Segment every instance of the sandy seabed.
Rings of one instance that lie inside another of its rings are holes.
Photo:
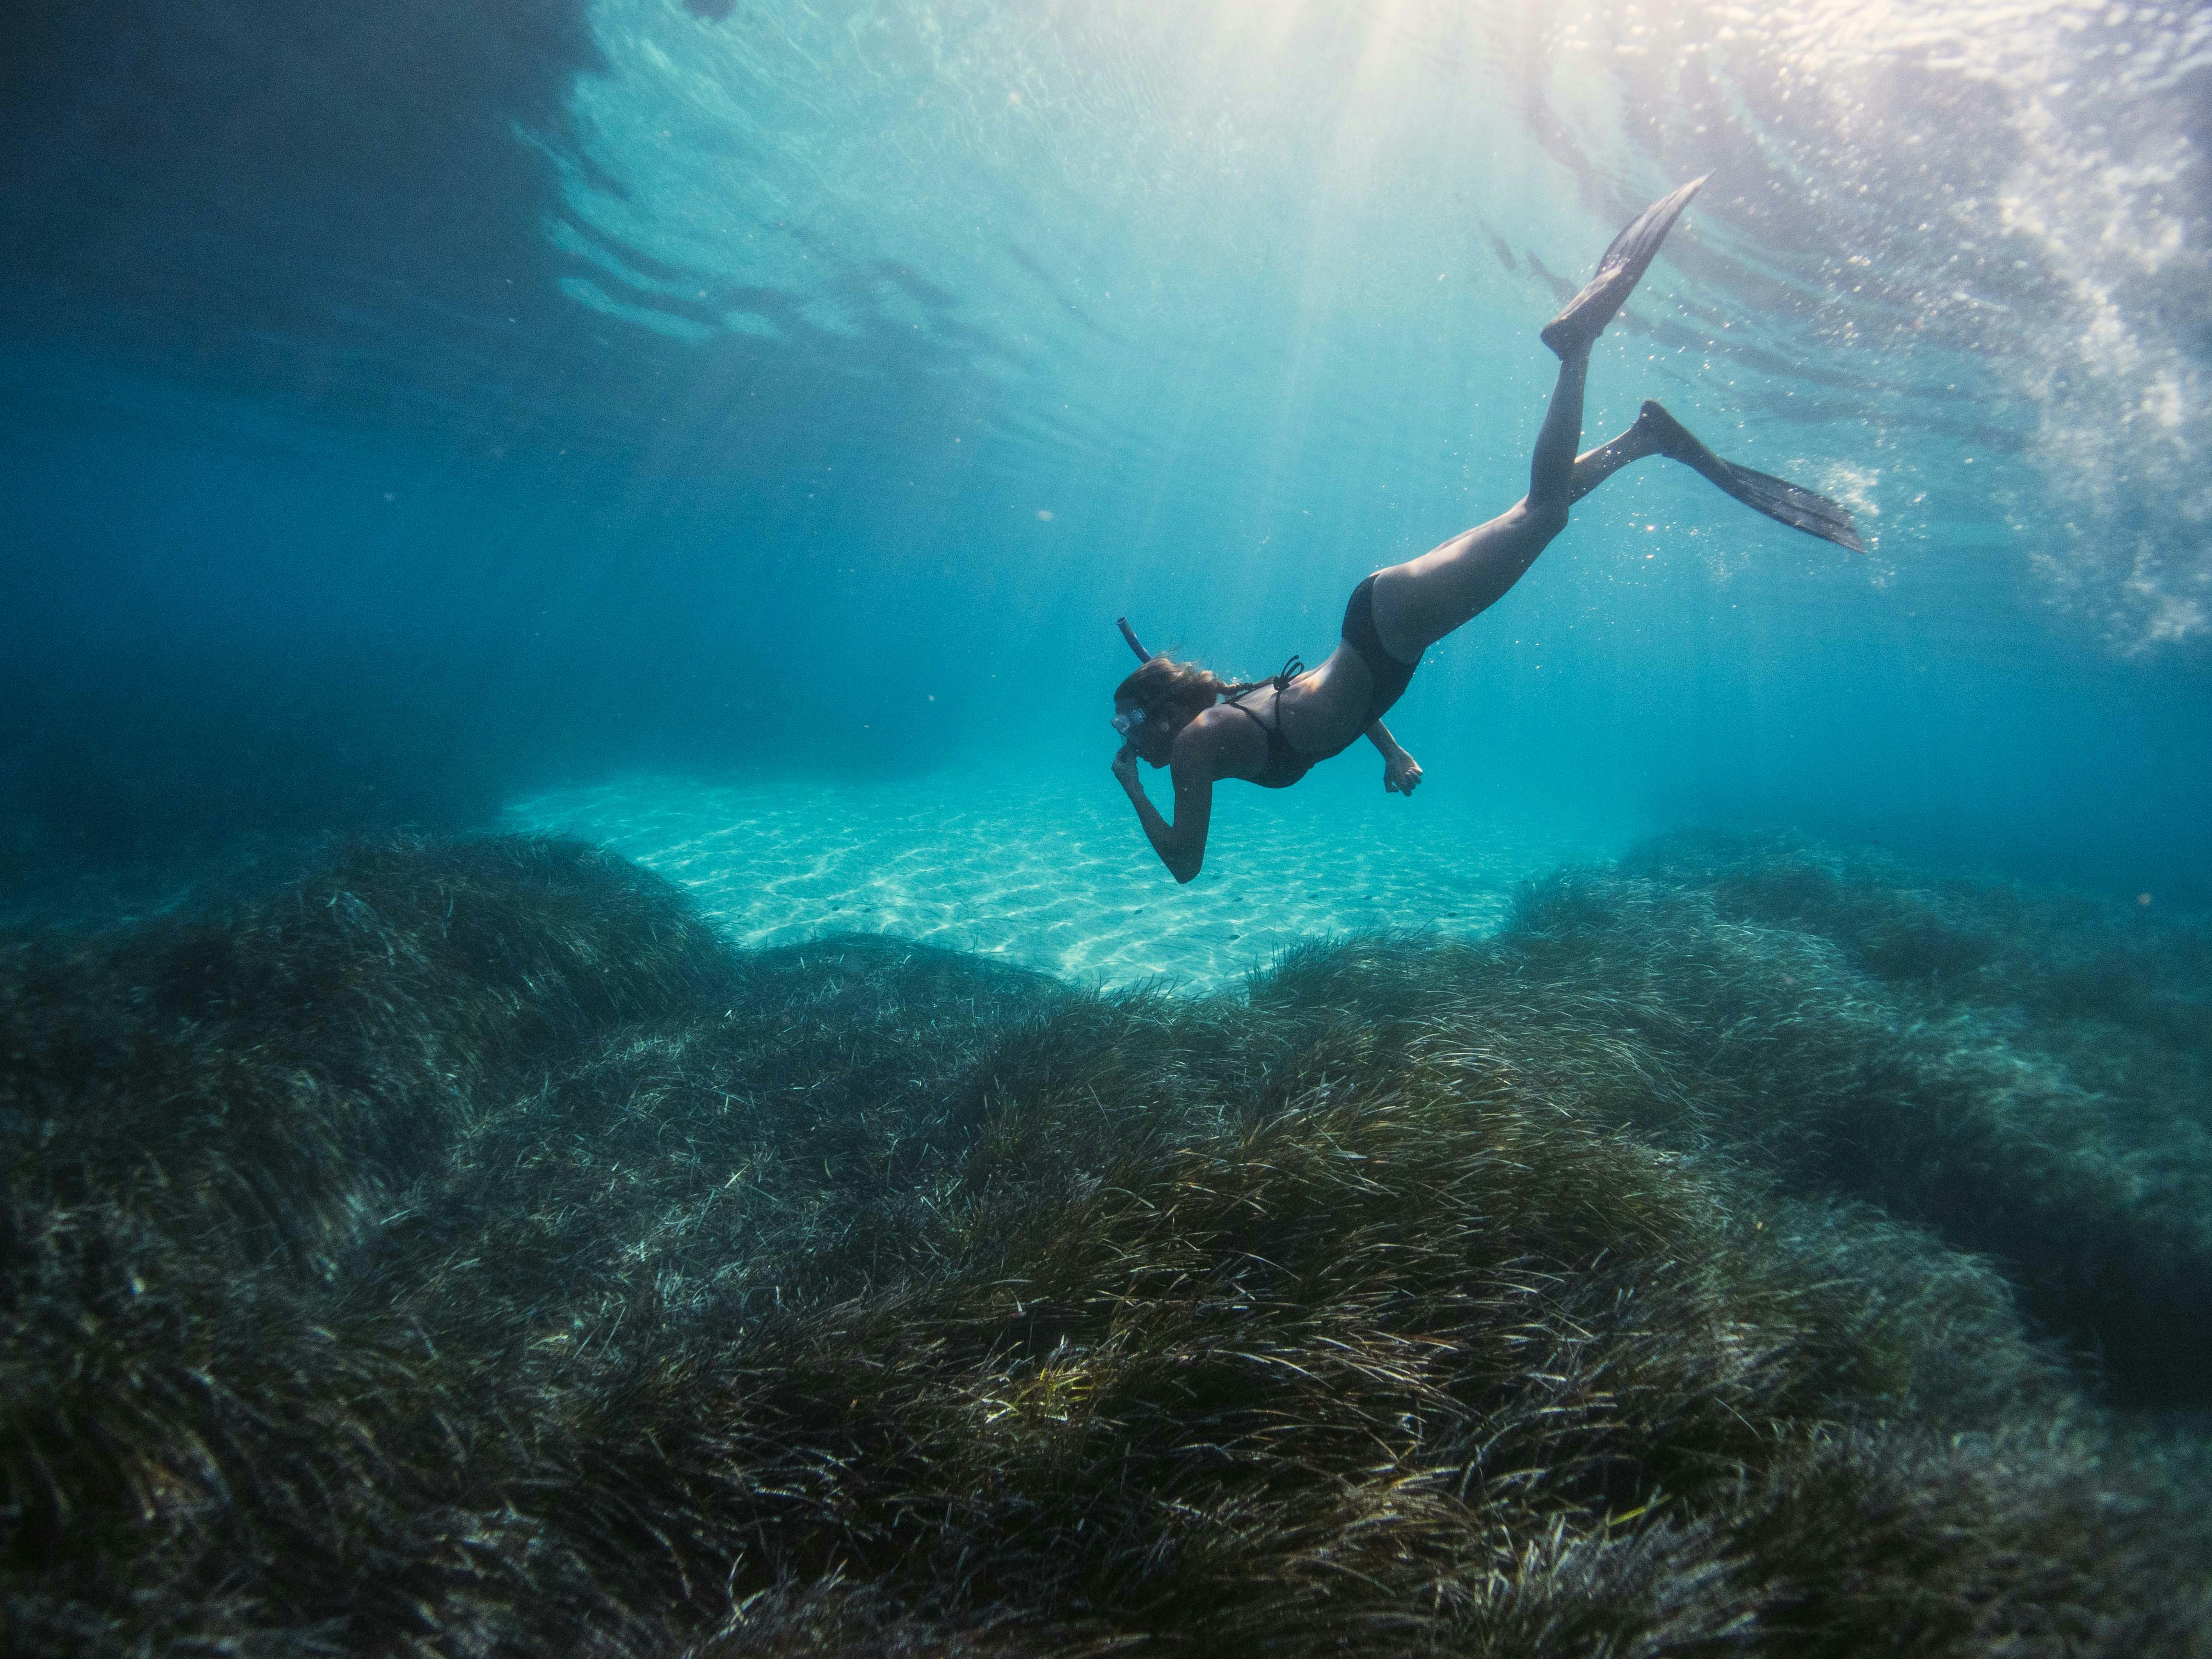
[[[602,845],[684,885],[707,916],[738,945],[762,948],[851,930],[885,933],[1005,960],[1081,982],[1116,986],[1152,980],[1196,994],[1223,988],[1299,942],[1348,932],[1407,926],[1468,936],[1491,933],[1505,920],[1516,884],[1565,865],[1614,857],[1623,842],[1481,812],[1444,797],[1365,799],[1343,789],[1304,787],[1291,797],[1225,790],[1217,796],[1209,865],[1196,881],[1179,890],[1147,849],[1133,814],[1109,779],[1066,776],[972,788],[942,775],[842,784],[785,779],[716,785],[647,775],[538,796],[510,805],[502,829],[575,836]]]

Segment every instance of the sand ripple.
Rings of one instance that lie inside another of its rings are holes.
[[[684,884],[718,927],[745,946],[788,944],[839,931],[876,931],[1006,959],[1079,981],[1118,985],[1157,979],[1193,993],[1229,985],[1287,946],[1344,931],[1400,926],[1485,933],[1501,922],[1515,883],[1566,862],[1613,856],[1618,844],[1480,816],[1430,799],[1358,798],[1303,786],[1294,798],[1226,790],[1218,799],[1209,866],[1195,883],[1179,889],[1154,860],[1112,781],[1070,776],[1016,786],[955,788],[942,776],[843,783],[783,779],[711,785],[679,778],[641,777],[540,796],[509,808],[507,828],[578,836],[605,845]]]

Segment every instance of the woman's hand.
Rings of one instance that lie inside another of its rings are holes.
[[[1385,760],[1384,786],[1387,792],[1410,796],[1423,777],[1422,769],[1410,755],[1401,750]]]

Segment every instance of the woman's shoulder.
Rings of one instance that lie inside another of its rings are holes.
[[[1263,687],[1261,691],[1228,699],[1199,713],[1178,736],[1176,746],[1179,751],[1188,744],[1193,754],[1240,758],[1254,741],[1265,744],[1265,702],[1272,699],[1272,690]]]

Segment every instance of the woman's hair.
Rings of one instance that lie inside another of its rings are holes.
[[[1265,681],[1228,683],[1200,665],[1155,653],[1115,688],[1115,702],[1129,702],[1142,709],[1173,706],[1194,716],[1225,697],[1233,697],[1271,684],[1279,691],[1304,666],[1294,656],[1277,676]]]
[[[1141,708],[1173,704],[1196,714],[1237,689],[1199,665],[1156,653],[1120,684],[1114,693],[1116,702],[1129,702]]]

